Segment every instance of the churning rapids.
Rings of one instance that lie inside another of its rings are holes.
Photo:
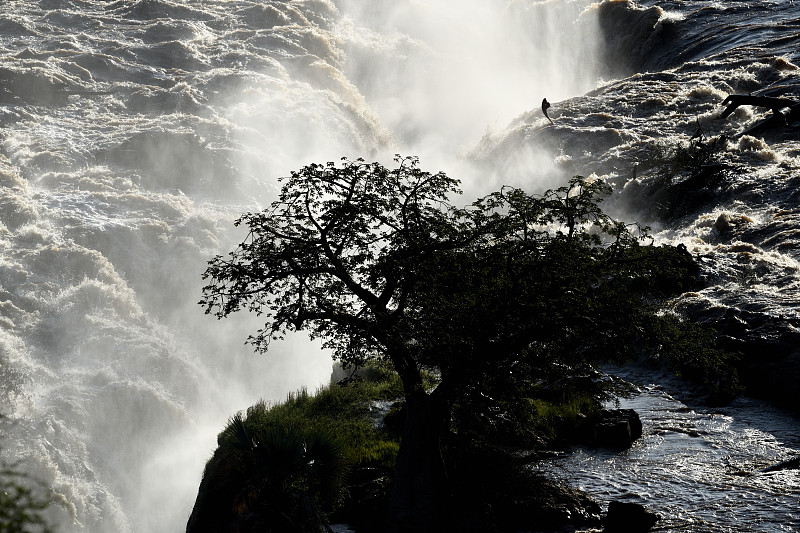
[[[424,169],[443,170],[464,181],[465,203],[506,183],[536,191],[560,185],[572,174],[597,175],[617,188],[608,205],[618,217],[650,223],[661,241],[680,242],[702,257],[708,288],[677,301],[678,308],[724,317],[767,342],[799,345],[800,307],[800,147],[795,128],[742,136],[766,111],[744,106],[725,120],[717,120],[726,94],[749,93],[798,99],[800,5],[790,0],[709,1],[469,0],[4,0],[0,5],[0,399],[3,456],[53,488],[58,500],[48,513],[60,532],[172,532],[184,529],[204,466],[226,417],[260,399],[279,400],[289,391],[328,380],[330,357],[303,338],[290,338],[264,357],[254,357],[242,343],[258,322],[242,316],[223,324],[204,316],[197,305],[205,261],[239,241],[231,222],[242,212],[266,205],[275,193],[277,178],[306,163],[361,157],[389,162],[392,154],[419,155]],[[652,436],[630,453],[612,457],[581,455],[560,466],[575,483],[603,495],[623,491],[656,498],[677,517],[676,531],[690,523],[707,524],[708,531],[798,531],[798,472],[764,477],[731,475],[788,456],[800,447],[795,419],[764,413],[755,418],[735,406],[721,413],[671,408],[656,390],[637,401]],[[687,143],[700,124],[706,137],[725,135],[718,157],[726,173],[676,209],[663,208],[648,192],[657,176],[646,160],[656,143]],[[551,102],[552,126],[538,108],[544,96]]]

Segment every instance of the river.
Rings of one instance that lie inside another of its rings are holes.
[[[619,369],[615,373],[635,385],[636,393],[620,402],[619,407],[634,409],[643,421],[643,435],[630,449],[620,452],[587,448],[575,448],[562,457],[546,461],[541,467],[571,485],[585,490],[604,505],[613,500],[638,503],[661,516],[656,530],[672,532],[689,531],[700,533],[727,532],[770,533],[799,531],[800,525],[800,472],[796,469],[761,473],[761,469],[797,456],[800,452],[800,425],[796,416],[753,399],[741,398],[724,407],[711,408],[691,401],[691,406],[676,399],[688,389],[672,375],[641,370]]]

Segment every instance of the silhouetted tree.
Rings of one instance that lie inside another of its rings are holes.
[[[449,503],[446,473],[440,451],[440,436],[450,429],[453,402],[463,391],[482,386],[507,386],[556,361],[565,367],[616,356],[642,345],[646,334],[636,325],[651,312],[641,294],[651,297],[681,288],[694,262],[675,248],[640,245],[645,231],[612,220],[599,209],[599,194],[609,192],[605,184],[575,176],[567,186],[536,196],[507,187],[464,208],[456,208],[449,199],[459,193],[458,182],[442,173],[433,174],[420,170],[417,158],[397,158],[397,169],[359,161],[308,165],[285,179],[279,198],[265,212],[244,214],[236,223],[250,228],[246,239],[226,257],[218,256],[209,262],[201,306],[220,319],[243,308],[265,317],[265,326],[248,339],[260,353],[288,330],[307,330],[346,364],[359,365],[372,358],[390,360],[404,386],[406,413],[391,502],[391,526],[399,531],[441,530]],[[423,384],[423,370],[431,370],[439,376],[438,386],[428,391]]]

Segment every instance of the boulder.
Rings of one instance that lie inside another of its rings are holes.
[[[604,410],[600,418],[594,427],[593,444],[597,446],[625,449],[629,448],[635,440],[642,436],[642,423],[637,413],[631,409],[619,409],[617,410]]]
[[[604,521],[604,531],[608,533],[643,533],[649,531],[660,518],[657,514],[647,510],[644,506],[636,503],[613,501],[609,505],[607,515]]]

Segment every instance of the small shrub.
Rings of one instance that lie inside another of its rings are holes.
[[[26,475],[12,466],[2,465],[0,469],[0,531],[4,533],[48,533],[52,531],[41,513],[51,504],[43,494],[47,490]]]
[[[646,146],[643,153],[638,168],[640,172],[651,172],[655,177],[657,182],[663,184],[671,184],[677,177],[698,172],[704,166],[719,163],[721,153],[726,145],[725,138],[717,137],[705,142],[701,141],[687,143],[677,142],[673,143],[661,142],[655,142]]]
[[[387,440],[381,440],[360,449],[361,457],[357,458],[360,465],[376,468],[379,468],[389,472],[394,468],[399,448],[399,441]]]
[[[653,356],[654,360],[662,360],[673,367],[677,375],[682,378],[700,385],[712,396],[716,398],[732,397],[741,391],[736,365],[741,355],[716,348],[715,332],[709,328],[696,324],[679,320],[676,316],[668,315],[653,316],[649,328],[652,334],[660,340],[659,349]]]

